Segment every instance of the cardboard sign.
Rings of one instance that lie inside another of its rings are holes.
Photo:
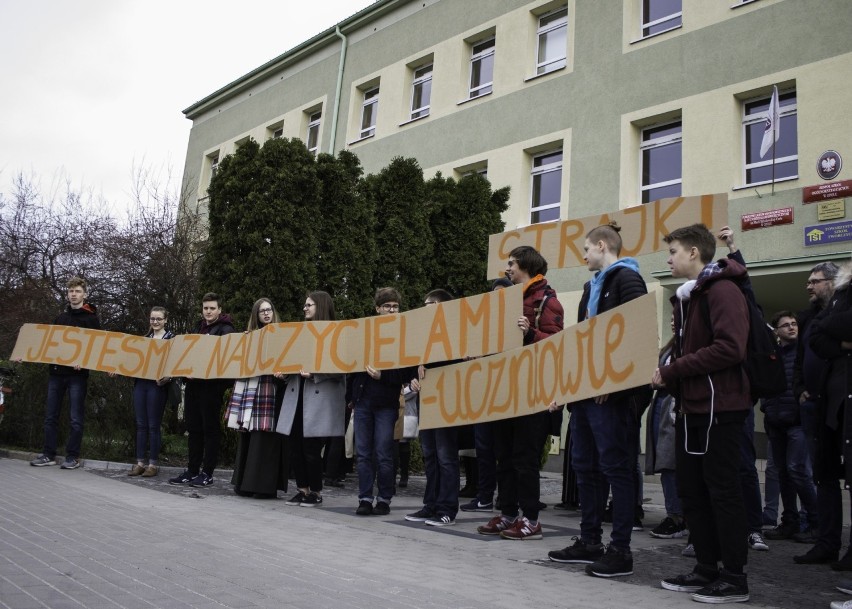
[[[11,359],[39,363],[51,363],[154,380],[165,377],[220,378],[243,378],[276,372],[295,373],[302,369],[319,373],[343,373],[363,370],[368,365],[381,369],[395,368],[486,354],[521,347],[523,337],[516,324],[523,311],[522,286],[514,286],[506,289],[417,309],[406,313],[340,321],[284,323],[271,325],[257,331],[216,336],[192,334],[178,336],[168,341],[106,331],[44,324],[26,324],[21,328]]]
[[[422,384],[420,400],[420,429],[455,426],[522,416],[546,410],[552,402],[564,404],[647,384],[658,364],[657,303],[655,294],[650,294],[570,327],[535,344],[458,364],[428,370]]]
[[[728,224],[728,199],[726,193],[689,197],[668,198],[610,213],[573,220],[536,224],[489,236],[488,278],[503,276],[510,251],[519,245],[529,245],[538,250],[548,262],[550,269],[584,265],[583,248],[586,234],[594,228],[614,220],[622,227],[621,235],[623,240],[622,256],[635,256],[664,250],[667,246],[663,243],[662,238],[677,228],[701,222],[713,231]]]

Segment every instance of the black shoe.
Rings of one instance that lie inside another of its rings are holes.
[[[627,548],[622,548],[609,544],[605,553],[599,560],[586,566],[585,570],[588,575],[606,578],[633,575],[633,561],[631,551]]]
[[[593,544],[588,544],[576,536],[571,538],[575,540],[574,544],[563,549],[549,552],[548,556],[551,561],[562,563],[575,564],[591,564],[603,557],[604,553],[604,547],[601,543]]]
[[[749,599],[749,593],[745,574],[732,574],[722,569],[718,579],[714,582],[697,591],[691,595],[693,600],[698,602],[715,604],[735,602],[747,602]]]
[[[838,571],[852,571],[852,550],[850,550],[839,560],[830,564],[831,570]]]
[[[294,506],[298,506],[306,499],[306,495],[303,491],[298,491],[295,495],[286,501],[285,502],[286,505]]]
[[[176,485],[181,485],[188,484],[199,474],[195,473],[191,473],[189,470],[185,470],[185,471],[178,475],[168,480],[169,484]]]
[[[765,539],[772,540],[785,540],[792,539],[799,531],[799,527],[798,523],[782,523],[781,525],[765,531],[763,535]]]
[[[373,514],[382,516],[390,514],[390,507],[388,503],[382,501],[378,501],[373,509]]]
[[[837,561],[839,552],[826,549],[822,544],[816,544],[807,552],[803,555],[793,557],[793,561],[798,564],[820,564],[831,563]]]
[[[408,485],[408,476],[400,476],[398,484],[398,487],[402,488],[406,488]]]
[[[668,590],[679,592],[696,592],[716,581],[719,576],[718,570],[696,565],[692,572],[661,580],[661,587]]]
[[[436,513],[431,509],[424,505],[420,510],[406,515],[405,518],[406,521],[415,522],[425,522],[436,517]]]
[[[373,506],[370,501],[362,500],[356,510],[356,515],[362,516],[373,515]]]
[[[299,504],[302,507],[314,507],[322,504],[322,496],[315,492],[309,492]]]
[[[613,521],[613,508],[612,501],[609,501],[607,506],[604,511],[602,518],[602,523],[607,523],[611,524]]]
[[[792,537],[793,541],[800,543],[814,545],[818,540],[818,532],[816,527],[812,526],[805,530],[800,532],[795,533]]]

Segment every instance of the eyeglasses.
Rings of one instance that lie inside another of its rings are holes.
[[[258,310],[258,313],[263,314],[270,314],[274,311],[273,310],[272,308],[264,308]]]
[[[303,310],[306,309],[316,306],[315,303],[305,303],[303,306]]]
[[[797,328],[798,326],[797,322],[793,321],[794,322],[789,322],[776,326],[776,329],[781,329],[783,328],[788,329]]]
[[[399,311],[400,309],[400,305],[395,303],[386,303],[382,305],[381,304],[380,309],[387,312],[392,312]]]
[[[824,278],[820,279],[811,279],[807,280],[806,285],[809,286],[813,286],[825,281],[826,281],[830,280],[827,278]]]
[[[164,322],[166,320],[163,318],[158,318],[152,317],[148,320],[152,323],[160,322]]]

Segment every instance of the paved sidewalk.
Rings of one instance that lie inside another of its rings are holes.
[[[698,607],[688,596],[659,589],[658,578],[691,569],[692,562],[679,556],[685,540],[655,540],[645,532],[634,533],[635,575],[612,582],[586,576],[581,566],[559,565],[546,560],[547,551],[569,545],[580,523],[576,513],[543,511],[544,541],[513,542],[476,534],[475,530],[489,515],[460,513],[457,526],[436,529],[404,521],[403,515],[418,508],[423,482],[419,477],[394,502],[387,517],[357,517],[354,483],[347,489],[326,489],[322,508],[290,507],[280,500],[257,500],[235,497],[225,475],[209,490],[168,486],[164,474],[153,479],[128,478],[122,469],[65,471],[55,467],[35,468],[18,459],[0,459],[0,608],[212,608],[233,607],[406,609],[425,608],[479,609],[533,607],[562,607],[600,609]],[[769,552],[751,552],[748,571],[753,607],[827,608],[830,601],[844,597],[833,588],[842,576],[823,566],[796,566],[790,558],[808,547],[787,542],[774,542]],[[646,484],[648,524],[661,520],[659,487]],[[544,480],[545,502],[558,502],[559,479]]]

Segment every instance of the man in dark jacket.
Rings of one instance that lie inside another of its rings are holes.
[[[186,484],[197,487],[206,487],[214,483],[213,473],[218,461],[218,455],[220,443],[223,399],[225,391],[233,385],[233,381],[226,379],[197,379],[187,378],[185,388],[184,415],[188,433],[188,462],[187,469],[176,477],[169,479],[169,484]],[[217,336],[232,334],[235,330],[230,316],[222,313],[222,300],[219,295],[209,292],[202,297],[202,316],[193,333]]]
[[[534,540],[543,538],[539,521],[540,478],[539,474],[541,453],[550,428],[551,416],[548,411],[536,413],[494,422],[493,429],[494,449],[497,462],[497,478],[501,513],[476,529],[482,535],[498,535],[509,540]],[[536,249],[521,245],[510,252],[505,275],[515,284],[524,287],[523,314],[516,324],[524,334],[523,345],[530,345],[562,330],[564,313],[554,291],[546,282],[547,262]]]
[[[708,603],[743,602],[749,599],[746,576],[743,571],[748,555],[747,529],[742,492],[737,474],[741,460],[742,425],[752,406],[748,379],[743,369],[749,330],[749,309],[738,284],[746,277],[745,268],[734,260],[724,259],[714,262],[715,238],[705,226],[700,224],[677,229],[663,239],[669,246],[669,264],[673,277],[687,279],[673,298],[676,340],[673,358],[669,365],[656,369],[651,384],[666,386],[676,398],[679,411],[676,434],[676,471],[678,487],[695,550],[697,563],[692,572],[661,580],[662,588],[692,593],[693,600]]]
[[[581,535],[574,545],[549,553],[549,558],[556,562],[587,565],[586,574],[599,577],[627,576],[633,573],[633,561],[630,546],[636,506],[636,471],[641,407],[635,400],[650,399],[650,393],[629,390],[576,403],[571,406],[571,460],[576,473],[581,513]],[[622,242],[618,225],[604,225],[589,231],[584,244],[586,266],[596,275],[585,285],[578,312],[578,323],[647,294],[646,285],[638,271],[638,263],[632,258],[619,258]],[[613,498],[611,542],[605,550],[602,544],[602,523],[609,486]]]
[[[786,392],[774,398],[762,400],[761,409],[764,413],[764,423],[778,473],[783,510],[781,524],[765,534],[768,539],[790,539],[800,533],[800,517],[796,499],[797,495],[808,515],[807,535],[814,541],[817,531],[817,499],[805,434],[801,422],[799,405],[793,393],[792,384],[797,347],[798,325],[794,315],[789,311],[780,311],[774,315],[770,323],[774,329],[779,342],[789,386]]]
[[[66,456],[60,468],[65,469],[76,469],[80,464],[79,460],[83,433],[88,375],[88,371],[77,366],[72,367],[50,364],[44,429],[45,437],[43,451],[29,463],[34,466],[44,466],[55,465],[56,449],[58,434],[58,421],[64,394],[68,393],[70,410],[71,430],[66,447]],[[68,307],[53,322],[52,324],[93,329],[101,329],[95,307],[86,302],[87,292],[87,282],[79,277],[74,277],[67,282]]]

